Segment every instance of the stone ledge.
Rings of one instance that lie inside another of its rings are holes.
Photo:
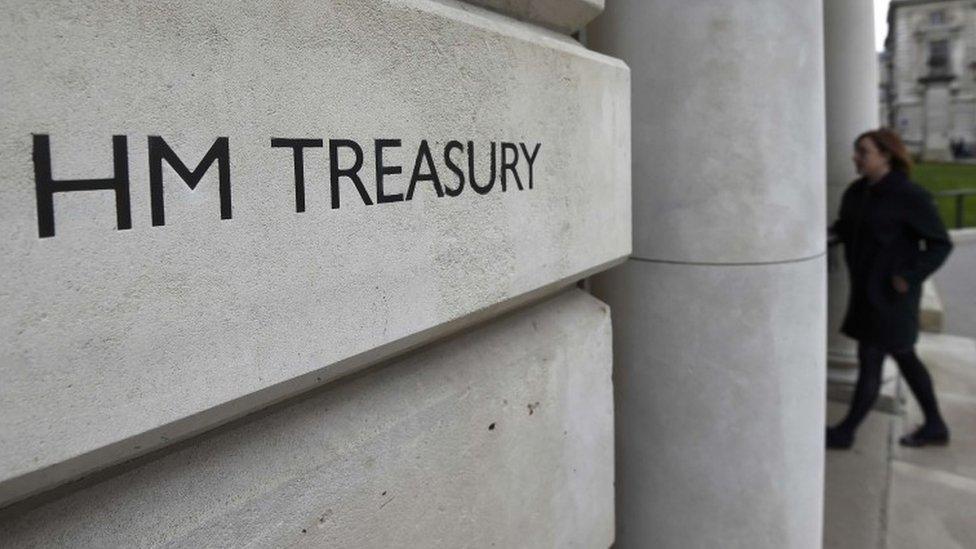
[[[962,229],[952,229],[949,231],[951,240],[955,243],[967,243],[976,241],[976,228],[966,228]]]
[[[604,8],[604,0],[464,0],[469,3],[481,6],[518,19],[548,27],[563,33],[571,33],[577,31],[600,14]]]

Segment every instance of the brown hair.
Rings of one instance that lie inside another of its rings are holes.
[[[864,138],[869,138],[882,154],[888,157],[892,168],[907,174],[912,170],[912,161],[907,149],[899,135],[895,132],[886,128],[880,128],[880,129],[864,132],[855,139],[855,147],[860,140]]]

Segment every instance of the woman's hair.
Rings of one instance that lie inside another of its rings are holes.
[[[874,144],[880,152],[889,158],[892,169],[898,170],[907,174],[911,171],[912,165],[912,161],[907,149],[899,135],[895,132],[886,128],[880,128],[880,129],[868,131],[863,133],[856,138],[854,143],[855,147],[860,140],[864,138],[869,138]]]

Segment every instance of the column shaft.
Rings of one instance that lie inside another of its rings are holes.
[[[874,48],[873,9],[871,0],[825,0],[824,9],[827,155],[827,223],[836,219],[842,194],[849,184],[857,177],[852,162],[853,140],[861,133],[878,125],[878,61]],[[840,328],[846,308],[849,282],[840,247],[831,248],[828,264],[828,357],[834,365],[851,364],[856,362],[855,343],[840,333]]]
[[[819,547],[821,539],[826,298],[824,254],[824,144],[822,14],[820,3],[796,0],[684,2],[660,0],[617,0],[587,29],[590,47],[627,61],[632,71],[634,225],[634,255],[626,265],[593,279],[594,292],[612,306],[614,322],[617,476],[617,547]]]

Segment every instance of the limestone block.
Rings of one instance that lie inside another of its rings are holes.
[[[690,262],[769,262],[815,256],[824,250],[825,175],[822,4],[801,0],[679,2],[636,0],[614,0],[587,29],[587,43],[592,48],[623,59],[633,70],[634,212],[634,256],[653,259]]]
[[[208,428],[490,317],[613,264],[630,253],[629,73],[625,65],[553,34],[468,5],[418,0],[367,3],[357,0],[208,3],[190,2],[88,4],[22,1],[6,2],[0,10],[0,162],[5,178],[0,192],[0,413],[0,505]]]
[[[537,23],[564,32],[575,32],[602,12],[604,8],[604,0],[465,0],[469,3],[482,6],[507,15],[530,22]]]
[[[823,477],[825,307],[824,256],[810,260],[770,265],[714,266],[673,264],[632,260],[593,279],[594,294],[614,305],[614,372],[617,466],[617,547],[820,547]]]
[[[40,506],[0,517],[2,546],[167,547],[502,547],[609,547],[613,541],[613,437],[610,322],[608,307],[576,289],[417,353],[328,386],[299,401],[195,439],[165,455]]]

